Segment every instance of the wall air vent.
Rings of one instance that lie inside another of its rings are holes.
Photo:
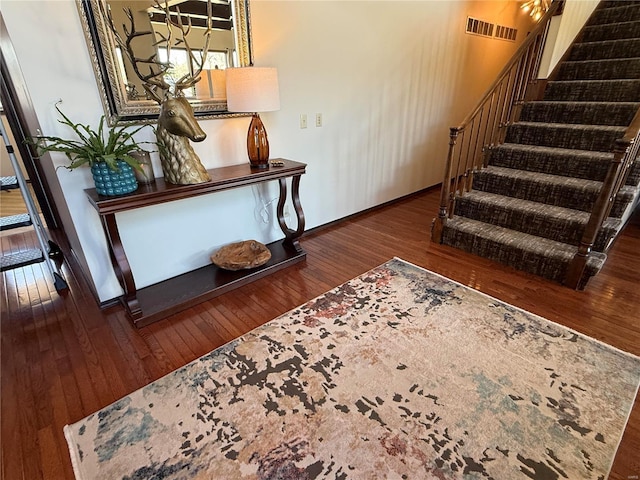
[[[495,35],[496,38],[498,38],[510,41],[515,41],[517,36],[517,29],[500,25],[497,25]]]
[[[471,17],[467,17],[466,32],[467,33],[489,37],[492,37],[493,35],[495,25],[494,24]]]

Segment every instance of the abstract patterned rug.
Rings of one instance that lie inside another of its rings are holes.
[[[603,479],[608,474],[640,382],[640,359],[396,258],[208,354],[65,429],[76,476],[80,479],[431,479]]]

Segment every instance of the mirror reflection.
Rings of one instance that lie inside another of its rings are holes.
[[[79,8],[107,116],[111,122],[116,120],[143,121],[157,118],[159,107],[145,90],[140,75],[134,71],[139,68],[144,77],[146,61],[167,64],[164,79],[170,86],[202,68],[199,82],[182,92],[193,106],[196,116],[205,118],[236,115],[227,113],[224,69],[231,67],[251,65],[248,0],[171,0],[159,3],[154,0],[79,0]],[[123,48],[131,48],[139,64],[133,66]],[[126,43],[116,41],[112,27]]]

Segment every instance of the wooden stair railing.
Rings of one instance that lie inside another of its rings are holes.
[[[598,198],[583,233],[578,250],[568,268],[564,283],[567,286],[575,289],[579,288],[581,279],[589,256],[590,255],[598,233],[609,214],[619,190],[624,186],[631,167],[640,154],[640,109],[639,109],[624,136],[616,141],[613,152],[614,156],[610,164]]]
[[[441,192],[441,198],[438,215],[433,221],[431,235],[434,242],[441,243],[443,228],[448,218],[453,215],[456,193],[461,195],[471,189],[474,170],[484,168],[488,159],[487,154],[491,148],[504,142],[506,127],[518,119],[522,105],[529,89],[536,84],[542,55],[550,22],[561,6],[563,1],[554,1],[549,9],[503,69],[472,112],[458,126],[450,128],[449,150]]]

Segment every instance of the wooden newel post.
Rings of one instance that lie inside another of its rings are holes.
[[[432,241],[436,243],[442,243],[442,232],[448,216],[448,209],[450,202],[450,193],[451,179],[453,175],[453,163],[454,149],[460,129],[457,127],[450,127],[450,137],[448,154],[444,179],[441,189],[440,203],[438,216],[434,220],[432,227]]]
[[[579,289],[581,281],[586,265],[588,259],[598,234],[617,192],[614,191],[619,183],[618,180],[621,174],[621,170],[624,163],[625,157],[630,145],[628,141],[618,139],[615,144],[614,151],[614,156],[611,162],[602,187],[584,231],[577,252],[568,267],[564,283],[567,286],[574,289]]]

